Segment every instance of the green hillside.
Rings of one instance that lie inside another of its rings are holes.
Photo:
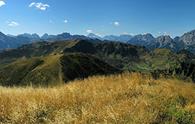
[[[119,72],[119,70],[113,67],[102,61],[97,58],[90,55],[86,55],[77,53],[73,54],[60,54],[50,55],[43,57],[35,57],[27,59],[28,58],[21,58],[15,61],[0,68],[0,84],[4,86],[18,86],[16,85],[24,86],[28,85],[39,86],[53,86],[61,84],[68,81],[73,80],[77,78],[83,78],[87,77],[91,75],[112,74],[113,73]]]
[[[60,68],[59,59],[60,55],[55,55],[57,56],[38,57],[30,58],[31,59],[22,58],[24,59],[19,59],[16,61],[6,65],[6,66],[0,69],[0,84],[5,85],[29,85],[33,84],[42,85],[46,85],[50,83],[55,81],[60,82],[60,71],[59,73]]]
[[[30,85],[51,86],[61,83],[80,78],[84,78],[89,76],[103,74],[109,74],[119,72],[119,70],[124,71],[138,72],[147,73],[151,73],[155,78],[159,78],[160,76],[171,77],[175,77],[187,80],[191,80],[195,81],[195,66],[194,55],[184,50],[178,53],[173,52],[168,49],[156,49],[153,51],[149,51],[143,47],[135,46],[123,43],[115,42],[97,42],[94,40],[71,40],[73,41],[49,42],[41,42],[25,45],[17,49],[8,50],[0,53],[0,76],[0,84],[9,86],[16,85]]]
[[[43,61],[37,58],[34,58],[30,60],[17,60],[17,61],[10,64],[8,64],[0,69],[0,83],[3,85],[16,85],[21,83],[21,81],[27,74],[38,66],[42,64],[43,62]]]

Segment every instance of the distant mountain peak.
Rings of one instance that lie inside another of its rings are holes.
[[[58,35],[71,35],[71,34],[67,32],[64,32],[60,34]]]
[[[0,32],[0,36],[6,36],[4,33]]]
[[[144,43],[145,42],[153,42],[155,38],[154,38],[152,34],[148,33],[144,34],[141,34],[137,35],[132,38],[132,42],[133,40],[137,41],[140,41]]]
[[[163,41],[170,42],[174,40],[168,35],[163,35],[156,38],[158,41]]]
[[[184,34],[190,34],[188,33],[192,34],[195,34],[195,30],[192,30]]]
[[[141,35],[145,36],[149,36],[152,37],[154,36],[150,33],[145,33]]]
[[[192,31],[185,33],[180,39],[181,42],[182,40],[185,44],[185,45],[189,46],[190,45],[195,45],[195,30],[192,30]]]
[[[40,37],[49,36],[49,34],[47,33],[44,34]]]
[[[93,39],[95,38],[96,39],[101,39],[99,40],[103,39],[98,35],[93,33],[90,33],[86,36]]]
[[[129,41],[132,37],[132,36],[127,34],[123,34],[119,36],[113,35],[108,35],[103,37],[104,40],[116,41],[125,42]]]

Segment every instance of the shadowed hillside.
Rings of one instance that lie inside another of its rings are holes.
[[[119,70],[102,61],[95,57],[90,55],[82,54],[65,54],[61,59],[62,71],[64,75],[64,81],[67,81],[72,80],[76,78],[81,78],[81,79],[85,78],[89,76],[96,75],[100,75],[105,74],[103,75],[115,73],[121,72]]]

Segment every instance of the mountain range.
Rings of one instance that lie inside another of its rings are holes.
[[[180,37],[171,38],[169,35],[163,35],[158,37],[154,37],[153,35],[148,33],[146,34],[141,34],[133,36],[131,35],[126,35],[128,34],[118,36],[114,35],[109,35],[102,37],[92,33],[86,36],[82,35],[72,35],[69,33],[64,33],[56,35],[53,35],[45,34],[42,36],[37,35],[39,34],[27,34],[29,33],[22,34],[15,36],[10,35],[6,35],[0,32],[0,50],[16,48],[24,44],[28,44],[33,42],[42,41],[49,41],[47,42],[58,41],[70,40],[79,39],[94,39],[102,41],[112,41],[128,43],[134,45],[144,46],[145,47],[150,50],[153,50],[157,48],[167,48],[177,52],[184,49],[189,51],[193,53],[195,53],[195,30],[190,31],[184,34]]]
[[[152,50],[156,48],[167,48],[172,50],[176,52],[177,52],[183,49],[188,50],[191,52],[195,53],[195,30],[193,30],[184,34],[180,37],[171,38],[171,36],[167,35],[163,35],[158,37],[154,37],[153,35],[149,33],[136,35],[135,36],[129,35],[121,35],[119,36],[111,35],[103,37],[100,37],[94,34],[90,34],[87,36],[94,39],[95,38],[102,40],[105,40],[116,41],[128,43],[134,45],[144,46],[149,49]]]

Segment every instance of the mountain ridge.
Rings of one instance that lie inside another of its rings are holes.
[[[195,30],[192,30],[192,31],[185,33],[180,37],[171,38],[169,35],[163,35],[156,37],[149,33],[143,34],[139,34],[134,36],[126,34],[120,35],[119,36],[115,35],[109,35],[102,37],[93,33],[88,34],[87,36],[81,35],[72,35],[69,33],[65,33],[54,35],[45,34],[41,36],[35,33],[34,34],[30,34],[26,33],[15,36],[10,35],[6,35],[1,32],[0,35],[0,48],[1,50],[5,49],[16,48],[22,45],[44,40],[45,41],[49,42],[58,41],[70,40],[79,39],[87,40],[91,39],[105,41],[111,41],[128,43],[134,45],[144,46],[149,49],[152,50],[158,48],[167,48],[177,52],[183,49],[185,49],[195,53]]]

